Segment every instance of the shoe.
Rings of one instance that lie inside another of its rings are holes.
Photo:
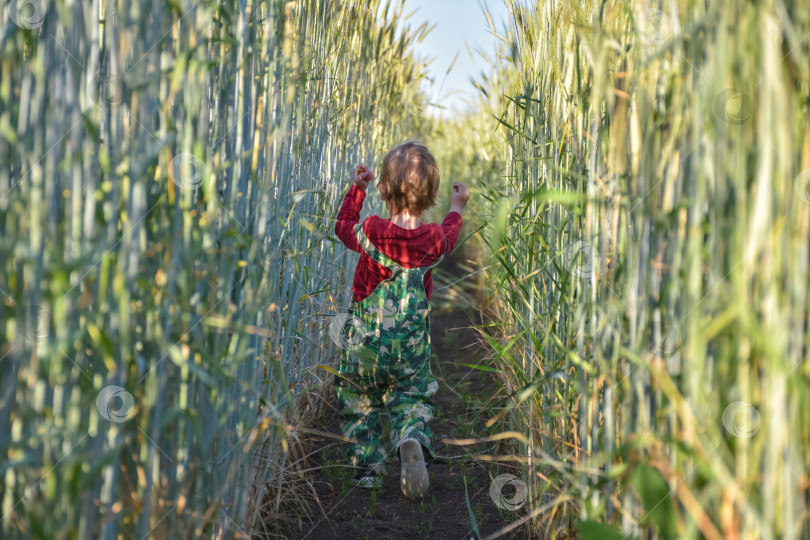
[[[369,489],[378,488],[382,486],[383,481],[382,474],[370,469],[364,469],[356,475],[353,480],[353,484],[358,487]]]
[[[421,445],[416,439],[408,438],[403,441],[400,446],[401,476],[401,488],[404,495],[409,499],[420,498],[424,496],[429,487],[429,479]]]
[[[428,449],[423,446],[422,446],[425,466],[427,468],[431,467],[430,466],[432,462],[433,464],[433,459],[430,455]],[[398,459],[402,460],[401,459],[401,452],[398,452]]]

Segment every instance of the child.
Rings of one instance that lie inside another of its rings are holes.
[[[430,368],[429,301],[433,286],[430,269],[453,251],[462,223],[462,211],[469,197],[465,184],[454,183],[450,211],[441,225],[422,223],[420,217],[425,210],[435,205],[439,187],[439,171],[435,159],[424,145],[416,142],[405,142],[388,153],[383,160],[382,171],[377,187],[391,215],[390,220],[371,215],[360,225],[359,215],[368,185],[375,176],[363,163],[354,170],[354,182],[344,199],[335,226],[336,235],[348,248],[361,254],[355,273],[350,314],[365,330],[361,346],[347,347],[340,362],[335,388],[344,436],[358,441],[346,445],[346,459],[361,470],[355,478],[355,484],[365,487],[380,486],[385,454],[380,413],[385,406],[391,419],[391,442],[401,461],[401,488],[407,498],[423,497],[429,486],[426,458],[433,459],[435,455],[428,422],[434,413],[431,397],[439,388]]]

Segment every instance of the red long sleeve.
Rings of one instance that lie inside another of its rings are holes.
[[[335,232],[338,238],[351,250],[357,252],[361,251],[360,245],[353,233],[354,226],[359,222],[360,213],[366,194],[364,190],[353,184],[345,196],[342,204],[336,219]]]
[[[418,229],[405,229],[377,216],[370,216],[364,223],[364,232],[372,243],[384,254],[404,267],[409,268],[428,266],[436,261],[442,254],[449,255],[455,247],[462,224],[462,216],[456,212],[451,212],[446,216],[441,225],[430,223],[422,223]],[[391,276],[390,270],[372,260],[361,248],[353,233],[353,228],[359,221],[360,211],[366,195],[365,191],[353,185],[345,196],[336,220],[335,231],[336,235],[350,250],[361,253],[353,281],[353,295],[356,301],[360,301],[366,297],[385,279]],[[424,283],[428,300],[433,290],[432,271],[425,274]]]

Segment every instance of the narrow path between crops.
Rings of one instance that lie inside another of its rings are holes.
[[[439,459],[429,466],[430,490],[422,501],[410,501],[404,498],[399,487],[399,463],[389,457],[383,487],[376,491],[352,487],[353,469],[344,466],[335,440],[316,437],[309,440],[309,470],[315,469],[308,498],[311,511],[295,519],[286,519],[281,532],[286,538],[315,539],[367,539],[438,538],[450,540],[486,537],[520,517],[520,513],[499,509],[488,494],[492,478],[505,471],[465,456],[483,453],[493,453],[494,443],[461,446],[447,443],[447,439],[466,439],[484,436],[487,431],[483,425],[489,416],[480,412],[483,404],[497,392],[491,374],[459,365],[479,363],[487,352],[471,325],[481,323],[477,310],[436,300],[434,295],[431,317],[431,335],[435,354],[432,360],[432,371],[439,381],[439,390],[434,397],[436,416],[430,423]],[[451,283],[465,274],[458,266],[460,256],[456,255],[446,261],[434,276],[437,289],[443,283]],[[332,433],[340,433],[337,415],[332,401],[329,416],[319,428]],[[501,538],[524,538],[517,529]],[[388,446],[388,417],[384,412],[385,439]],[[474,532],[469,509],[472,509],[479,533]]]

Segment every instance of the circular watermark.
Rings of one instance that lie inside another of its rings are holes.
[[[794,190],[797,196],[806,204],[810,204],[810,168],[802,171],[798,174],[794,181]]]
[[[29,339],[35,342],[41,342],[47,339],[49,332],[50,311],[40,308],[32,311],[28,316],[26,322],[26,332]]]
[[[336,345],[346,350],[353,351],[357,350],[363,347],[366,338],[370,333],[365,322],[361,318],[347,313],[345,313],[334,316],[329,326],[329,333],[332,340]]]
[[[526,484],[519,478],[509,473],[505,473],[494,478],[490,485],[489,491],[491,499],[500,508],[506,510],[514,511],[519,509],[526,503],[527,493]],[[508,484],[514,487],[515,493],[510,497],[505,496],[504,489]]]
[[[649,8],[642,11],[639,16],[638,21],[638,34],[646,44],[657,45],[669,41],[674,35],[672,19],[661,10]]]
[[[27,29],[35,29],[40,27],[43,23],[46,15],[47,5],[45,0],[11,0],[6,9],[8,18],[18,26]]]
[[[182,152],[178,154],[171,160],[168,170],[170,176],[173,182],[182,189],[195,189],[201,185],[204,181],[207,168],[206,163],[191,153]]]
[[[598,252],[593,246],[586,242],[578,240],[566,246],[563,250],[562,254],[563,266],[576,277],[590,277],[598,267],[600,259]]]
[[[734,401],[727,406],[723,412],[722,417],[722,421],[726,430],[734,436],[740,438],[751,438],[758,431],[760,423],[760,413],[752,404],[740,401]]]
[[[715,115],[723,121],[732,125],[741,125],[750,119],[753,114],[754,103],[752,99],[745,93],[735,88],[726,88],[716,95],[713,103]]]
[[[102,388],[97,397],[96,403],[99,414],[108,421],[119,423],[125,422],[134,416],[136,412],[133,395],[120,386],[112,385]]]
[[[653,349],[656,354],[662,358],[666,358],[671,356],[680,348],[682,341],[680,330],[674,325],[670,324],[666,325],[658,325],[653,334]]]
[[[103,108],[110,109],[117,107],[123,100],[123,95],[124,83],[122,78],[106,72],[100,72],[88,78],[86,91],[89,101],[94,104]]]

